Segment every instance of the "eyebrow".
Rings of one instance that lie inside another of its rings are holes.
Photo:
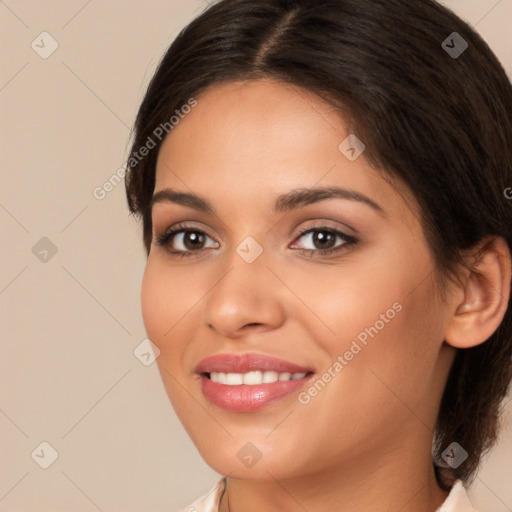
[[[335,186],[328,187],[300,188],[278,196],[273,207],[275,212],[286,212],[304,206],[329,199],[342,199],[360,202],[370,207],[382,215],[385,215],[384,209],[380,205],[370,198],[356,191]],[[152,211],[154,205],[169,202],[192,208],[202,212],[215,214],[215,210],[210,202],[206,199],[193,193],[179,192],[166,187],[154,194],[148,206],[148,210]]]

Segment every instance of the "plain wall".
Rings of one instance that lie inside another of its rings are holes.
[[[145,262],[140,227],[129,216],[122,182],[98,200],[93,191],[109,180],[126,162],[131,127],[144,90],[163,52],[180,30],[209,4],[201,0],[151,0],[142,2],[114,0],[6,0],[0,3],[1,62],[0,77],[0,141],[1,153],[0,226],[2,237],[0,276],[0,511],[5,512],[86,512],[98,510],[106,512],[175,512],[206,492],[220,478],[201,459],[170,406],[155,364],[145,367],[132,353],[146,336],[140,310],[140,284]],[[512,414],[509,406],[501,440],[486,461],[470,493],[474,503],[481,512],[504,512],[512,509]],[[512,0],[455,0],[444,2],[477,28],[497,54],[512,77]],[[38,466],[44,457],[50,457],[49,449],[39,445],[46,440],[59,455],[47,470]],[[41,32],[48,32],[59,47],[45,59],[55,42]]]

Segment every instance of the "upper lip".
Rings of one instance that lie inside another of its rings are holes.
[[[289,372],[292,373],[308,373],[313,371],[310,367],[300,365],[281,359],[262,354],[252,353],[224,353],[210,356],[202,360],[195,369],[196,373],[209,373],[213,372],[232,373],[245,373],[251,371],[275,371],[279,373]]]

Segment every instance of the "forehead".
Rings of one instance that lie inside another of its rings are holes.
[[[364,153],[355,160],[351,161],[339,147],[351,133],[337,110],[312,92],[296,86],[268,79],[254,81],[230,82],[214,85],[196,97],[197,106],[178,123],[166,138],[160,150],[157,165],[155,191],[168,187],[185,191],[193,191],[203,196],[216,196],[221,201],[233,197],[233,191],[237,194],[241,205],[249,205],[249,199],[256,197],[261,201],[294,188],[318,186],[340,186],[363,193],[383,204],[404,201],[396,191],[364,158]]]
[[[189,146],[198,141],[195,153],[186,155],[187,166],[193,166],[196,157],[203,159],[207,157],[214,163],[221,161],[226,164],[239,164],[240,170],[261,162],[280,164],[284,160],[298,160],[309,154],[322,142],[323,149],[330,147],[330,156],[336,153],[339,134],[345,127],[332,108],[315,95],[310,92],[292,85],[266,79],[256,81],[230,82],[214,85],[197,97],[198,104],[172,131],[161,148],[161,157],[168,156],[174,161],[182,161],[183,152],[178,151],[183,144]]]

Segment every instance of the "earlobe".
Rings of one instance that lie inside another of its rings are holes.
[[[471,270],[467,276],[463,291],[463,299],[454,304],[454,312],[448,323],[444,340],[450,345],[457,348],[469,348],[485,342],[496,330],[502,321],[506,312],[510,296],[511,278],[511,256],[509,248],[506,242],[502,237],[495,236],[486,239],[476,247],[472,254],[479,254],[476,262],[469,261]]]

